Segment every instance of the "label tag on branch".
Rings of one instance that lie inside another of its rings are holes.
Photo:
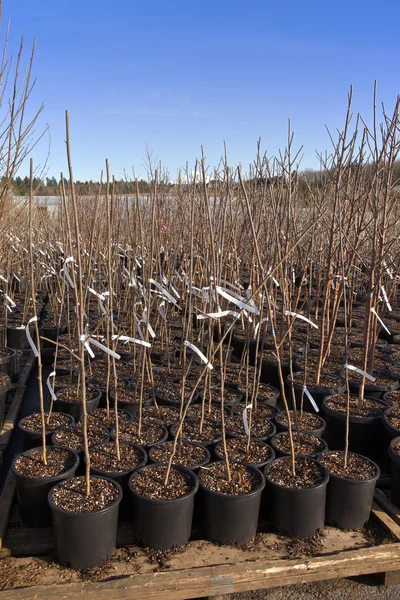
[[[386,331],[390,336],[391,334],[389,330],[380,317],[375,309],[372,306],[371,311],[376,317],[382,326]]]
[[[254,336],[254,340],[256,340],[258,331],[259,328],[262,323],[269,321],[269,317],[268,317],[261,319],[261,322],[258,322],[255,328]]]
[[[384,298],[386,304],[389,311],[390,312],[392,312],[392,308],[390,303],[385,289],[383,285],[381,287],[382,294]]]
[[[37,317],[32,317],[28,322],[26,327],[25,330],[27,339],[30,346],[36,358],[37,356],[38,358],[38,351],[34,343],[30,334],[29,327],[30,324],[33,323],[37,321]]]
[[[247,414],[247,410],[252,409],[252,404],[248,404],[243,411],[242,415],[244,428],[245,430],[246,435],[249,436],[250,432],[248,422]]]
[[[310,320],[306,317],[305,316],[300,314],[301,313],[297,313],[289,311],[285,311],[284,315],[285,314],[287,316],[292,316],[296,318],[298,318],[306,322],[316,329],[318,329],[318,325],[317,325]]]
[[[250,313],[258,314],[258,309],[242,301],[237,299],[233,296],[227,292],[223,290],[220,286],[216,286],[216,289],[217,293],[226,299],[240,308],[245,310]]]
[[[123,343],[127,343],[129,342],[133,343],[147,347],[151,347],[150,343],[143,340],[122,335],[118,336],[112,336],[111,340],[117,340],[125,342]]]
[[[200,358],[207,366],[211,371],[213,368],[212,364],[208,361],[207,357],[194,345],[188,341],[186,341],[188,340],[184,341],[184,346],[188,347],[196,353]]]
[[[181,309],[177,303],[176,299],[170,294],[169,293],[163,286],[151,278],[149,278],[149,282],[157,287],[157,288],[165,298],[167,298],[169,302],[170,302],[176,306],[181,310]]]
[[[215,313],[198,314],[197,317],[198,320],[210,318],[215,319],[219,319],[226,316],[231,315],[235,317],[235,318],[239,318],[240,317],[240,313],[231,310],[228,310]]]
[[[61,269],[60,274],[62,273],[68,282],[71,288],[74,289],[74,284],[68,272],[67,265],[70,262],[74,262],[74,258],[71,256],[66,259],[65,259],[63,268]]]
[[[371,375],[370,375],[364,371],[353,365],[347,364],[345,364],[345,367],[347,370],[356,372],[369,380],[373,383],[376,381],[376,378]]]
[[[46,381],[46,384],[51,396],[53,401],[57,401],[57,397],[53,389],[53,387],[50,381],[50,377],[54,377],[56,374],[56,372],[54,371],[50,373]]]
[[[303,386],[303,390],[307,397],[310,401],[313,407],[316,412],[319,412],[319,409],[313,397],[309,391],[307,387],[308,386]]]

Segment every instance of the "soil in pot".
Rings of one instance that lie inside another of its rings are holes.
[[[16,356],[16,352],[14,349],[5,347],[0,347],[0,372],[1,372],[7,375],[11,378],[14,373],[16,361],[17,360]]]
[[[18,424],[18,427],[21,433],[22,449],[26,450],[40,446],[42,442],[42,423],[40,413],[35,413],[20,420]],[[49,420],[49,413],[44,414],[46,430],[46,444],[50,445],[52,434],[60,427],[74,424],[74,418],[70,415],[57,412],[52,412]]]
[[[175,407],[163,406],[144,406],[142,410],[142,418],[147,421],[148,420],[154,420],[155,422],[169,426],[176,422],[179,418],[180,413],[179,409]],[[138,420],[139,416],[139,406],[134,419]]]
[[[257,411],[252,413],[251,424],[249,416],[248,416],[250,431],[250,437],[253,439],[258,439],[262,441],[265,441],[271,438],[276,432],[276,428],[272,421],[267,419]],[[232,419],[227,422],[226,427],[228,434],[234,437],[247,437],[243,421],[243,414],[234,415]]]
[[[251,465],[260,469],[275,458],[275,452],[267,443],[256,440],[250,440],[250,444],[248,444],[248,438],[240,438],[227,439],[226,443],[229,461],[232,462],[238,462]],[[215,453],[218,460],[224,460],[223,446],[222,441],[215,445]]]
[[[80,453],[84,453],[83,425],[80,423],[74,424],[76,425],[62,427],[52,434],[52,444],[62,446],[74,450]],[[109,431],[103,427],[95,425],[88,425],[87,429],[88,443],[89,447],[102,442],[108,441],[109,437]]]
[[[297,422],[300,431],[311,433],[317,437],[321,438],[326,426],[324,419],[318,415],[305,411],[301,412],[299,411],[297,415]],[[286,411],[282,411],[276,415],[275,420],[277,425],[278,431],[284,431],[288,429],[288,421]],[[296,425],[295,424],[294,411],[290,411],[291,428],[294,430]]]
[[[14,460],[12,467],[16,480],[16,488],[21,518],[25,525],[33,527],[47,526],[51,524],[51,515],[47,500],[48,493],[57,481],[73,477],[79,463],[79,458],[76,453],[65,448],[50,446],[47,449],[47,465],[44,465],[43,460],[42,448],[36,448],[26,451]]]
[[[140,386],[136,386],[132,387],[128,387],[118,390],[117,394],[118,402],[118,407],[128,412],[133,416],[135,416],[139,408],[140,398]],[[142,397],[142,405],[144,408],[153,404],[153,387],[149,384],[144,386]],[[111,401],[114,402],[114,390],[110,390],[110,395]]]
[[[253,415],[257,414],[259,418],[262,418],[268,420],[272,420],[276,415],[278,411],[276,407],[266,404],[259,403],[256,408],[253,409]],[[245,405],[246,404],[236,405],[236,406],[232,407],[232,411],[235,416],[242,415]]]
[[[257,404],[265,403],[275,407],[280,394],[279,390],[275,387],[266,383],[260,381],[256,386],[257,394]],[[245,402],[247,403],[251,401],[253,390],[254,384],[253,380],[249,380],[248,386],[241,383],[238,384],[238,390],[243,392],[245,395]],[[246,395],[246,388],[247,390],[247,398]]]
[[[395,390],[397,391],[393,391],[384,393],[383,398],[384,401],[391,405],[400,405],[400,390]]]
[[[241,391],[225,387],[224,392],[224,404],[228,407],[232,407],[238,404],[243,401],[244,395]],[[216,387],[213,387],[211,391],[211,398],[213,403],[220,404],[221,402],[221,390],[220,386]],[[206,402],[208,402],[209,398],[208,390],[207,389],[206,398]],[[202,390],[202,396],[204,397],[205,392],[206,391]]]
[[[314,459],[306,457],[295,457],[295,475],[292,471],[292,460],[290,456],[286,456],[274,460],[265,467],[264,472],[266,479],[266,490],[265,494],[267,518],[280,533],[284,533],[292,537],[307,538],[315,536],[317,532],[323,529],[325,521],[325,510],[327,486],[329,479],[329,472]]]
[[[93,411],[87,415],[88,423],[105,427],[109,429],[115,427],[115,415],[114,408],[110,407],[109,413],[107,416],[107,409],[103,408],[98,408]],[[132,418],[132,415],[128,412],[124,410],[118,409],[118,422],[121,424],[129,422]]]
[[[372,376],[376,378],[375,383],[365,379],[364,396],[380,399],[386,391],[393,391],[399,388],[399,383],[398,379],[393,377],[388,373],[384,371],[373,371]],[[358,394],[363,377],[358,373],[351,371],[349,374],[349,381],[350,391],[355,394]]]
[[[182,388],[182,384],[179,382],[168,381],[160,388],[156,388],[156,397],[158,402],[163,405],[179,407],[181,406]],[[192,386],[186,382],[183,396],[185,405],[187,403],[192,394],[193,390]],[[196,400],[199,396],[198,391],[196,389],[192,402],[196,402]]]
[[[210,406],[208,402],[206,402],[204,408],[204,419],[221,423],[221,406],[214,402]],[[187,411],[187,416],[190,418],[201,418],[203,409],[203,404],[196,404],[190,406]],[[232,410],[228,406],[224,406],[224,415],[226,421],[232,418]]]
[[[222,544],[244,544],[251,540],[256,533],[262,492],[265,485],[264,477],[258,469],[247,464],[239,463],[231,463],[230,468],[231,479],[229,481],[225,461],[212,463],[206,468],[200,470],[199,478],[201,491],[201,496],[203,511],[202,528],[205,539]]]
[[[382,421],[386,431],[387,431],[388,435],[387,437],[388,441],[400,435],[400,405],[394,405],[386,409],[382,417]]]
[[[54,410],[58,412],[62,412],[72,415],[77,422],[82,416],[82,398],[80,388],[68,387],[57,391],[57,401],[54,402]],[[86,388],[86,400],[87,412],[89,413],[98,408],[101,395],[97,390]]]
[[[318,383],[317,383],[315,371],[307,372],[308,373],[301,372],[293,373],[293,384],[295,392],[297,407],[301,407],[301,403],[303,398],[303,406],[308,408],[307,401],[310,405],[311,410],[312,406],[309,400],[303,391],[303,386],[306,385],[308,390],[309,391],[318,407],[320,407],[325,396],[344,393],[346,389],[346,384],[344,379],[339,376],[322,372]],[[290,374],[287,378],[288,387],[291,388],[291,377]]]
[[[359,529],[368,521],[371,510],[376,482],[380,475],[380,469],[376,464],[365,457],[352,453],[348,453],[347,467],[344,466],[344,451],[332,451],[321,455],[319,461],[328,471],[330,475],[327,492],[326,517],[326,524],[335,526],[344,529]]]
[[[134,472],[130,477],[129,484],[132,496],[133,514],[133,529],[135,537],[140,544],[158,550],[167,550],[173,547],[183,546],[190,538],[192,525],[194,501],[195,495],[198,489],[198,481],[196,476],[192,471],[181,466],[172,465],[166,486],[165,483],[168,466],[155,464],[143,467]]]
[[[325,441],[307,432],[300,432],[299,434],[293,430],[292,435],[295,455],[298,456],[318,457],[319,455],[327,450],[327,445]],[[284,431],[273,436],[270,441],[271,445],[274,450],[277,457],[290,455],[291,452],[290,445],[289,431]]]
[[[350,399],[349,444],[350,451],[374,460],[380,460],[386,452],[386,446],[384,430],[381,420],[381,416],[387,406],[383,401],[375,399],[365,398],[360,406],[358,396],[352,395]],[[331,450],[344,450],[345,444],[346,413],[347,395],[343,394],[325,397],[322,405],[322,409],[326,423],[325,438]]]
[[[4,418],[4,413],[7,394],[11,387],[11,379],[7,374],[0,372],[0,426],[3,422]]]
[[[203,466],[209,463],[211,459],[210,453],[206,447],[198,443],[190,442],[178,442],[173,460],[173,464],[185,467],[194,471],[197,472],[201,466]],[[149,452],[149,457],[153,463],[168,464],[169,462],[173,447],[174,442],[172,440],[153,446]]]
[[[221,425],[213,421],[208,421],[204,420],[201,432],[200,429],[200,419],[185,419],[182,429],[182,437],[184,441],[197,442],[208,447],[212,447],[212,444],[220,440],[222,435]],[[178,424],[171,425],[171,433],[174,437],[177,430]]]
[[[76,477],[58,484],[49,492],[48,499],[52,514],[53,532],[56,558],[61,564],[70,566],[75,569],[83,569],[92,568],[99,565],[112,556],[115,549],[119,506],[122,496],[121,487],[114,481],[99,477],[91,476],[90,481],[90,495],[86,497],[86,486],[84,477]]]
[[[139,431],[139,423],[136,421],[132,421],[119,425],[119,438],[120,440],[140,445],[148,448],[167,439],[168,435],[168,431],[165,426],[151,419],[142,420],[142,421],[140,434]],[[114,428],[111,433],[113,440],[115,436]]]

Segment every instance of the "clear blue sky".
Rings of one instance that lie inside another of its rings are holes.
[[[11,47],[15,48],[21,33],[29,44],[36,35],[37,47],[34,71],[37,79],[31,106],[46,103],[41,124],[49,123],[51,132],[50,175],[66,172],[64,117],[65,108],[70,111],[75,176],[79,179],[97,179],[107,157],[117,178],[133,166],[140,175],[146,174],[142,165],[146,143],[174,176],[178,167],[199,157],[202,143],[209,163],[215,165],[227,140],[229,163],[246,165],[255,157],[256,139],[260,137],[270,157],[286,144],[287,120],[291,119],[297,147],[304,143],[303,168],[316,166],[315,152],[330,148],[325,125],[334,130],[343,125],[349,86],[354,85],[354,111],[371,118],[374,79],[378,80],[379,99],[391,108],[400,89],[400,34],[400,2],[363,2],[356,0],[285,2],[220,0],[186,1],[84,0],[3,0],[3,40],[5,21],[11,19]],[[41,162],[47,148],[47,142],[32,153],[36,163]]]

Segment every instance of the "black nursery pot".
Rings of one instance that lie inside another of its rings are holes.
[[[112,556],[115,549],[119,507],[122,497],[122,490],[120,485],[114,481],[113,483],[118,489],[118,497],[108,506],[98,511],[76,513],[67,511],[55,505],[51,499],[53,488],[48,495],[48,501],[52,515],[53,533],[55,552],[57,559],[61,564],[70,566],[74,569],[88,569],[99,565]]]
[[[3,422],[4,418],[5,406],[6,401],[8,392],[10,390],[12,383],[11,385],[11,380],[9,377],[7,382],[0,386],[0,427]]]
[[[345,393],[346,389],[346,383],[343,379],[343,383],[340,387],[334,388],[329,388],[321,386],[315,386],[307,385],[307,388],[319,408],[321,407],[323,400],[326,396],[341,394]],[[295,391],[296,403],[299,409],[301,405],[301,401],[303,393],[303,385],[295,382],[294,381],[293,386]],[[306,395],[304,393],[303,401],[305,406],[307,406],[307,410],[314,412],[314,409]],[[287,378],[287,383],[288,387],[291,387],[291,379],[290,374]]]
[[[8,356],[0,357],[0,372],[4,373],[12,379],[15,364],[17,359],[17,354],[15,350],[11,348],[7,348],[10,353]]]
[[[19,473],[15,468],[15,464],[20,455],[15,458],[11,467],[16,480],[16,486],[19,508],[22,521],[26,526],[33,527],[41,527],[51,525],[51,513],[47,502],[47,498],[50,491],[57,482],[74,477],[76,471],[79,464],[79,457],[76,451],[68,450],[74,458],[74,462],[71,468],[56,476],[43,478],[29,478]],[[41,447],[30,449],[22,454],[28,454],[35,450],[41,450]]]
[[[169,500],[161,500],[144,497],[135,490],[132,483],[134,472],[129,479],[129,488],[132,494],[133,516],[133,529],[136,540],[143,546],[162,551],[185,545],[190,538],[192,525],[194,501],[199,485],[197,476],[190,470],[176,465],[175,468],[185,473],[191,483],[192,490],[187,494],[178,498]],[[159,465],[147,465],[140,469],[152,469]]]
[[[53,408],[56,412],[60,412],[68,414],[72,416],[75,420],[77,422],[82,419],[82,402],[71,402],[63,400],[57,397],[57,401],[54,401]],[[101,393],[102,392],[98,391],[97,395],[93,398],[86,401],[87,412],[89,413],[93,411],[99,407],[101,397]]]
[[[372,384],[367,381],[365,382],[364,391],[366,397],[377,399],[381,399],[386,392],[394,391],[399,388],[399,382],[397,378],[393,377],[392,383],[388,385],[376,385]],[[360,383],[358,382],[350,381],[349,385],[351,393],[358,394],[360,389]],[[389,374],[392,378],[391,369],[389,367]]]
[[[25,327],[20,328],[20,327],[16,328],[12,327],[7,327],[7,346],[16,350],[19,349],[29,349],[30,347],[28,340],[26,336],[26,331]],[[32,334],[33,339],[35,339]]]
[[[395,437],[391,442],[389,446],[388,452],[390,459],[391,486],[391,500],[396,506],[400,507],[400,456],[395,452],[393,448],[394,444],[400,442],[400,437]]]
[[[24,427],[23,423],[23,419],[21,419],[18,424],[18,428],[20,432],[21,436],[21,443],[23,451],[30,449],[33,449],[40,446],[42,441],[42,433],[32,431]],[[50,430],[46,429],[46,445],[51,445],[52,441],[51,440],[53,434],[55,430]],[[75,419],[70,415],[65,413],[61,413],[68,417],[69,421],[66,425],[75,425]]]
[[[268,474],[269,467],[277,461],[288,461],[291,457],[282,457],[276,459],[267,465],[264,470],[266,482],[265,496],[266,502],[266,510],[268,519],[280,533],[284,533],[291,537],[303,538],[313,537],[318,531],[323,529],[325,521],[325,510],[327,487],[329,476],[328,471],[313,459],[308,458],[325,471],[325,477],[321,483],[311,488],[293,488],[280,485],[270,480]],[[297,461],[305,458],[298,457]]]
[[[350,416],[349,423],[349,450],[355,453],[366,457],[373,461],[381,459],[385,445],[384,438],[385,437],[382,423],[381,416],[369,417]],[[344,450],[345,444],[346,414],[337,412],[326,406],[327,397],[322,404],[322,409],[326,423],[326,437],[330,450]],[[382,405],[387,404],[381,401]]]
[[[262,492],[265,486],[265,479],[261,471],[251,465],[245,465],[257,478],[258,484],[256,488],[248,494],[236,495],[229,495],[213,491],[207,488],[200,479],[200,489],[203,511],[202,526],[203,534],[206,539],[216,543],[226,545],[247,543],[256,535]]]
[[[322,440],[322,437],[326,428],[326,424],[324,419],[318,415],[317,415],[320,422],[320,426],[316,429],[304,429],[300,426],[300,431],[304,433],[309,433]],[[278,434],[280,432],[287,431],[288,427],[280,422],[279,418],[279,414],[286,412],[282,411],[277,415],[276,415],[274,420],[276,424]],[[294,431],[294,418],[292,423],[292,427]]]
[[[361,528],[368,520],[370,515],[376,483],[380,476],[380,470],[378,466],[370,461],[374,465],[376,472],[373,478],[366,480],[356,480],[344,478],[330,472],[330,478],[327,489],[326,508],[326,516],[325,521],[327,525],[331,525],[343,529],[354,529]]]

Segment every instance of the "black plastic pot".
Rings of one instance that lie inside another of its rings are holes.
[[[21,434],[21,443],[23,451],[41,446],[42,436],[41,432],[35,432],[25,428],[23,423],[23,419],[21,419],[18,424],[18,428]],[[50,430],[46,429],[46,445],[51,445],[51,437],[55,430],[56,429]],[[72,425],[75,423],[75,419],[70,415],[65,413],[61,413],[68,417],[69,421],[66,425]]]
[[[382,423],[381,416],[369,417],[360,417],[350,415],[349,424],[349,450],[357,454],[367,457],[373,461],[381,459],[385,451],[385,440],[384,429]],[[322,403],[322,409],[326,423],[326,437],[330,450],[344,450],[345,444],[346,415],[333,410],[326,405],[329,398],[328,396]],[[383,405],[387,404],[382,401],[379,402]]]
[[[280,379],[279,374],[278,361],[268,360],[264,358],[262,360],[261,374],[260,379],[263,383],[266,383],[274,387],[282,394]],[[290,366],[288,361],[282,361],[281,364],[283,378],[284,382],[290,373]]]
[[[268,470],[276,461],[289,461],[291,457],[282,457],[276,459],[267,465],[264,470],[266,482],[265,496],[266,502],[266,511],[268,519],[279,532],[297,538],[307,538],[315,536],[318,531],[323,529],[325,521],[325,510],[327,487],[329,479],[329,472],[314,459],[309,459],[325,471],[325,477],[321,483],[311,488],[292,488],[277,484],[269,479]],[[305,460],[304,457],[297,457],[297,460]]]
[[[74,477],[79,464],[79,458],[76,452],[69,450],[75,460],[72,467],[59,475],[53,477],[39,478],[29,478],[19,473],[15,468],[15,464],[20,455],[15,458],[11,466],[16,482],[16,488],[20,513],[23,523],[30,527],[38,527],[49,526],[51,523],[51,513],[47,501],[48,493],[57,482]],[[22,454],[28,454],[35,450],[41,450],[41,446],[27,451]]]
[[[191,482],[192,488],[188,494],[172,500],[158,500],[144,497],[135,490],[132,481],[136,473],[132,474],[129,480],[129,487],[132,495],[133,513],[133,529],[135,537],[141,545],[162,551],[181,546],[187,543],[191,535],[194,501],[199,485],[197,477],[191,470],[176,466],[175,468],[185,473]],[[152,469],[158,465],[148,465],[140,469]]]
[[[8,392],[12,386],[10,377],[6,376],[8,379],[4,384],[0,386],[0,427],[3,422],[4,418],[5,406],[6,401]]]
[[[82,402],[71,402],[67,401],[57,398],[53,405],[53,409],[57,412],[60,412],[68,414],[74,417],[75,421],[81,420],[82,416]],[[87,412],[89,413],[98,408],[100,401],[102,392],[98,391],[97,395],[91,399],[87,399],[86,402]]]
[[[216,543],[226,545],[247,543],[256,535],[262,492],[265,486],[265,480],[261,471],[250,465],[245,466],[254,474],[258,482],[257,488],[248,494],[236,495],[230,495],[212,491],[206,487],[200,479],[200,486],[203,511],[202,526],[203,535],[206,539]],[[234,468],[233,462],[230,468]]]
[[[400,437],[395,437],[390,443],[389,447],[388,452],[390,459],[391,486],[391,500],[396,506],[400,507],[400,456],[395,452],[393,448],[394,444],[400,442]]]
[[[390,391],[394,391],[399,388],[399,382],[397,378],[393,377],[392,383],[388,385],[376,385],[372,383],[368,382],[368,380],[365,381],[364,392],[365,396],[376,399],[381,399],[385,393]],[[358,395],[360,388],[360,383],[350,380],[349,385],[351,393]],[[389,375],[391,370],[389,369]],[[376,372],[379,373],[379,371]],[[387,373],[384,374],[387,375]]]
[[[361,528],[368,520],[370,515],[376,483],[380,475],[380,469],[376,464],[369,461],[373,464],[376,470],[376,474],[373,478],[366,480],[355,480],[341,477],[331,472],[327,490],[326,505],[326,514],[325,521],[327,525],[331,525],[343,529],[354,529]]]
[[[118,497],[112,504],[98,511],[76,513],[67,511],[54,505],[51,499],[53,489],[47,494],[52,516],[54,545],[56,557],[61,564],[70,566],[75,569],[88,569],[99,565],[112,556],[116,546],[116,539],[119,505],[122,498],[122,489],[118,483],[112,482],[118,489]]]
[[[7,346],[14,349],[29,349],[30,347],[28,340],[26,336],[26,330],[25,326],[16,328],[14,327],[7,327]],[[32,338],[35,340],[34,333],[31,333]]]
[[[109,472],[105,472],[92,466],[90,467],[90,471],[93,475],[110,479],[118,483],[121,487],[123,494],[122,500],[120,506],[120,516],[124,518],[131,517],[131,502],[129,490],[129,478],[133,471],[147,464],[147,454],[143,447],[127,442],[122,442],[135,447],[142,456],[142,462],[135,467],[126,471]]]
[[[233,333],[232,340],[232,345],[234,350],[233,351],[236,358],[241,359],[244,351],[248,348],[249,358],[249,364],[254,366],[256,357],[256,349],[257,345],[255,340],[251,338],[253,337],[249,333],[249,340],[237,337]]]
[[[4,357],[0,357],[0,372],[4,373],[11,378],[16,370],[15,365],[17,358],[17,351],[12,348],[6,348],[9,350],[10,354]]]

